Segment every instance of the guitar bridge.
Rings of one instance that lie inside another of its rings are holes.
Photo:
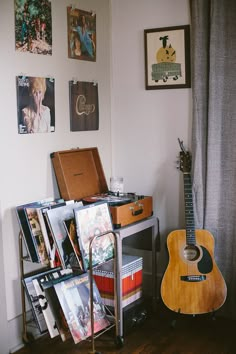
[[[182,276],[179,278],[183,281],[190,282],[199,282],[205,280],[206,280],[206,275],[187,275],[186,276]]]

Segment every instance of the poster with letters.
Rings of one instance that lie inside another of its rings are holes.
[[[18,134],[47,133],[55,132],[55,95],[54,91],[55,82],[54,78],[23,76],[16,76],[17,109],[18,127]]]
[[[69,84],[70,110],[70,131],[86,131],[97,130],[99,129],[99,125],[98,88],[98,84],[93,82],[78,82],[70,81]]]

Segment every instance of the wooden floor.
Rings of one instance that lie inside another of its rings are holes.
[[[175,314],[167,309],[160,303],[157,307],[157,312],[153,314],[150,310],[144,323],[127,334],[124,339],[124,345],[119,350],[115,344],[115,335],[110,331],[95,340],[96,352],[104,354],[116,353],[129,354],[138,354],[142,353],[153,354],[232,354],[236,353],[236,322],[218,317],[216,312],[215,320],[210,314],[197,316],[179,315],[176,318]],[[27,345],[16,354],[77,354],[91,353],[91,344],[87,340],[75,345],[72,339],[63,343],[59,337],[51,339],[47,335]]]

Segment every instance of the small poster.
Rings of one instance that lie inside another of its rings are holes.
[[[96,14],[93,12],[89,12],[85,11],[69,6],[67,9],[67,14],[68,36],[68,57],[75,59],[91,61],[96,61]]]
[[[52,78],[17,76],[16,79],[18,119],[18,134],[39,133],[49,133],[55,131],[55,103],[54,86],[55,80]]]
[[[99,130],[99,118],[98,95],[98,84],[91,82],[78,82],[70,81],[69,84],[70,108],[70,131],[82,131]]]
[[[16,51],[24,52],[28,52],[37,54],[50,55],[52,54],[52,30],[51,7],[51,1],[47,0],[36,0],[32,1],[26,0],[15,0],[15,45]]]

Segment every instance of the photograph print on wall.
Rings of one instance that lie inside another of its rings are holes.
[[[17,101],[18,123],[18,134],[39,133],[49,133],[55,131],[55,101],[54,88],[55,80],[52,78],[35,77],[21,76],[17,76],[16,79]]]
[[[98,90],[98,84],[91,82],[79,82],[70,81],[69,84],[70,110],[70,131],[82,131],[99,130],[99,123]]]
[[[51,55],[52,53],[52,29],[51,6],[51,1],[47,0],[36,0],[32,1],[26,0],[15,0],[15,47],[16,51],[24,52],[28,52],[36,54]]]
[[[85,11],[69,6],[67,9],[67,14],[68,36],[68,57],[74,59],[84,60],[91,61],[96,61],[96,14],[93,12],[89,12]]]

